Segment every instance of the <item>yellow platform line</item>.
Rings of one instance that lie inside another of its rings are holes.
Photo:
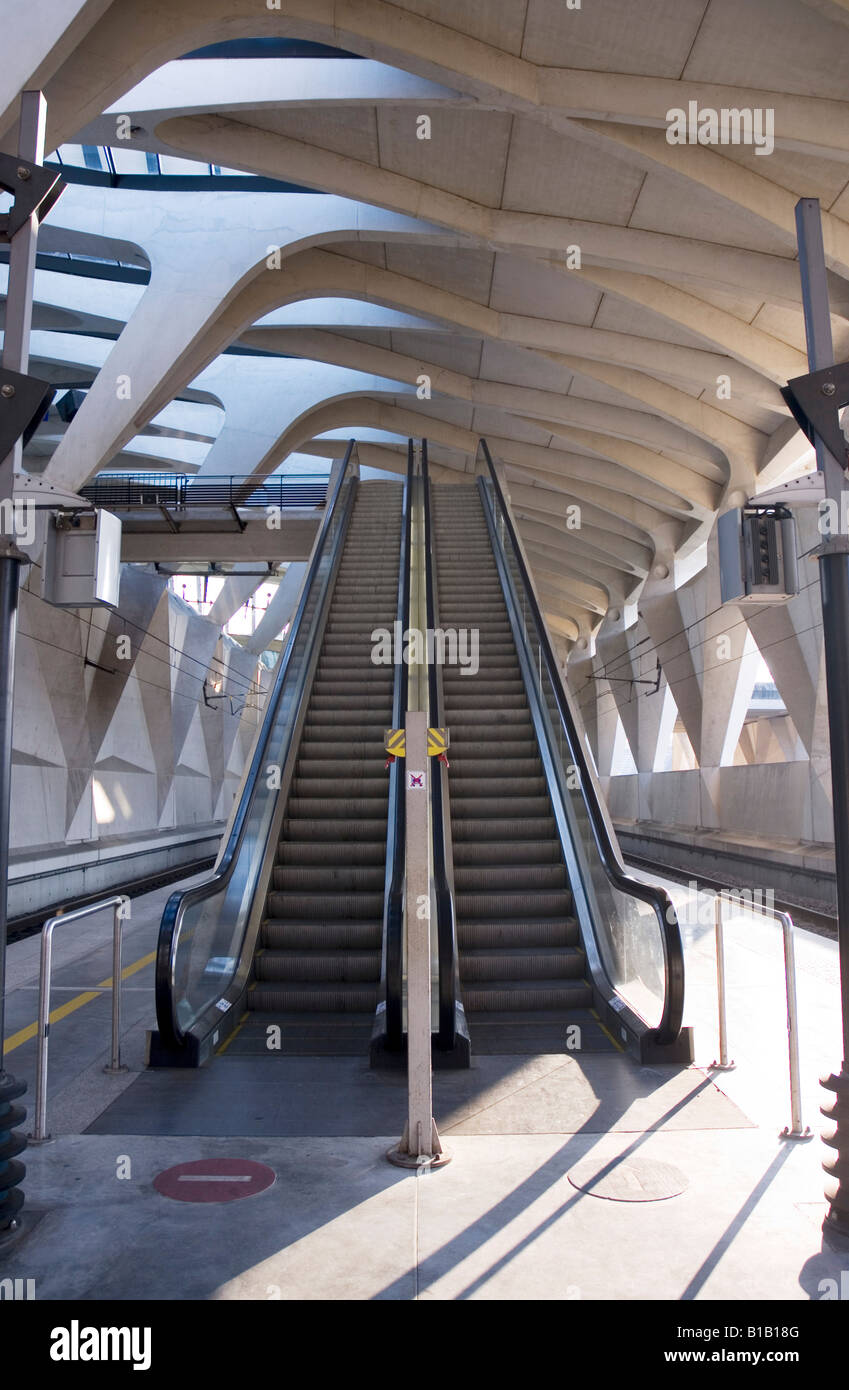
[[[101,997],[101,991],[112,987],[112,975],[92,990],[80,994],[50,1012],[49,1021],[51,1026],[65,1018],[93,1000]],[[38,1031],[38,1023],[36,1021],[15,1032],[7,1039],[4,1049],[4,1056],[35,1037]],[[156,953],[152,952],[121,970],[121,980],[125,980],[154,961]]]
[[[227,1049],[246,1023],[248,1018],[247,1010],[244,1015],[228,1037],[220,1046],[217,1050],[216,1055],[222,1055]]]
[[[590,1012],[596,1020],[604,1033],[609,1039],[617,1050],[621,1053],[625,1053],[625,1048],[613,1035],[606,1026],[595,1009],[591,1007]]]

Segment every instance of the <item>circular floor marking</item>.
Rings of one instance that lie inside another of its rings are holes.
[[[273,1170],[262,1163],[236,1158],[208,1158],[177,1165],[158,1174],[154,1181],[154,1188],[162,1195],[175,1200],[193,1203],[222,1203],[235,1201],[255,1195],[265,1190],[273,1184],[276,1176]]]
[[[568,1174],[569,1183],[588,1195],[608,1200],[624,1202],[647,1202],[665,1200],[680,1194],[688,1187],[688,1180],[682,1172],[670,1164],[654,1160],[636,1158],[619,1161],[615,1158],[607,1161],[590,1156],[575,1166]]]

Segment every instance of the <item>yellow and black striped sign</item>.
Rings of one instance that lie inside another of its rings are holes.
[[[396,757],[405,757],[405,729],[387,729],[385,733],[384,746],[386,751]]]
[[[428,729],[428,747],[427,751],[429,756],[438,756],[445,753],[449,745],[449,741],[448,730],[444,727]]]

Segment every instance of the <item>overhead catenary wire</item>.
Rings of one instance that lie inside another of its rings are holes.
[[[76,658],[85,666],[86,660],[82,653],[69,648],[59,646],[56,642],[41,638],[32,633],[19,629],[19,636],[48,647],[54,651],[58,651]],[[173,689],[169,686],[162,686],[155,682],[140,676],[133,670],[132,675],[135,681],[161,691],[168,694],[173,698],[183,698],[198,704],[198,697]],[[188,672],[182,672],[190,679],[199,682],[202,686],[205,679]],[[261,687],[254,682],[249,693],[261,694]],[[258,709],[261,707],[247,704],[241,708]],[[173,669],[178,669],[171,663],[166,663]],[[158,660],[162,658],[153,658]]]
[[[718,662],[712,665],[696,669],[673,681],[666,680],[667,686],[671,691],[698,676],[726,665],[726,662]],[[610,698],[613,702],[609,707],[597,710],[597,717],[607,714],[626,706],[640,696],[633,694],[625,701],[618,702],[612,692],[605,692],[598,698],[599,702],[605,698]],[[758,648],[761,653],[813,631],[818,630],[820,624],[813,624],[795,633],[790,634]]]
[[[164,646],[183,661],[191,662],[201,667],[205,674],[219,675],[241,688],[236,693],[243,694],[249,693],[258,683],[239,672],[227,666],[220,657],[212,656],[208,663],[150,631],[124,614],[118,612],[114,615],[124,624],[143,634],[142,641],[138,643],[138,651],[151,659],[159,662],[193,679],[199,679],[196,675],[183,669],[170,660],[151,651],[145,649],[145,639],[150,639]],[[93,624],[89,616],[85,654],[87,658]],[[38,599],[40,602],[47,603],[41,596],[29,590],[30,597]],[[101,629],[106,637],[106,629]]]
[[[616,679],[616,673],[627,670],[629,661],[635,659],[640,661],[653,655],[663,666],[663,658],[660,654],[663,647],[692,631],[722,610],[723,604],[719,606],[684,626],[644,651],[637,653],[637,648],[650,641],[650,634],[626,652],[614,657],[599,672],[594,671],[575,693],[580,708],[584,708],[590,701],[580,699],[584,692],[591,689],[597,682],[611,678]],[[725,632],[729,632],[740,626],[750,624],[750,618],[744,617],[726,625]],[[706,637],[688,646],[688,653],[698,649],[717,637]],[[813,587],[818,586],[820,580],[816,579],[802,586],[799,591],[800,594]],[[763,647],[759,646],[759,650],[763,651],[777,643],[770,643]],[[819,625],[815,624],[803,630],[806,632],[812,630]],[[677,660],[677,656],[666,659]],[[779,641],[786,641],[790,638],[783,638]],[[692,674],[701,674],[700,670]],[[683,651],[680,656],[686,655]],[[625,680],[632,679],[626,676]]]

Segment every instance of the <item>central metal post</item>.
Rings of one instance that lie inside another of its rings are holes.
[[[428,678],[424,503],[423,481],[420,474],[413,479],[410,567],[410,627],[405,655],[409,668],[404,760],[406,843],[405,921],[407,1004],[408,1113],[404,1134],[398,1146],[388,1153],[391,1162],[423,1172],[446,1164],[450,1157],[443,1149],[433,1116],[432,1087],[432,1025],[431,856],[428,739]]]

